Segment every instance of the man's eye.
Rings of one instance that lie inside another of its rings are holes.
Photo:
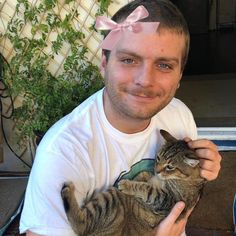
[[[169,64],[161,63],[157,66],[161,69],[168,70],[170,70],[172,68]]]
[[[129,58],[125,59],[123,59],[122,62],[126,64],[133,64],[134,62],[134,60]]]

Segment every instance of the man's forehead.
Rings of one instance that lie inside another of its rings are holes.
[[[185,40],[184,36],[179,34],[168,31],[169,32],[154,33],[156,34],[148,35],[144,35],[138,34],[135,35],[131,33],[127,33],[123,35],[123,36],[114,49],[115,49],[116,54],[124,53],[128,53],[130,54],[134,53],[140,54],[137,52],[152,52],[152,50],[163,50],[167,51],[172,49],[174,51],[178,51],[184,48],[185,44]]]
[[[129,31],[123,32],[123,34],[120,40],[120,42],[121,42],[125,43],[122,41],[128,42],[131,40],[134,42],[140,40],[142,44],[146,42],[151,39],[152,41],[154,38],[154,42],[156,40],[158,44],[159,38],[174,38],[180,41],[184,41],[186,40],[186,36],[183,33],[173,29],[162,29],[160,30],[155,31],[157,32],[147,34],[145,33],[134,33]]]

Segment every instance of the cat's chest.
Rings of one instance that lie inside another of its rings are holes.
[[[165,187],[165,181],[161,179],[157,176],[156,175],[152,177],[149,181],[150,185],[151,184],[156,188],[160,189],[164,189]]]

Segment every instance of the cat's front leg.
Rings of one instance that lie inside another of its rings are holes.
[[[79,206],[76,199],[75,194],[75,188],[73,183],[71,182],[65,182],[61,190],[61,195],[63,202],[64,208],[68,219],[73,229],[76,233],[78,235],[84,235],[84,231],[85,233],[87,229],[86,218],[87,214],[86,213],[86,209],[82,210]]]
[[[135,192],[133,190],[133,185],[131,181],[130,180],[123,179],[122,181],[121,179],[118,183],[118,189],[122,192],[128,195],[135,195]]]
[[[154,195],[155,190],[151,184],[144,182],[134,181],[123,179],[124,180],[120,180],[118,184],[118,189],[122,192],[128,195],[131,195],[138,198],[142,199],[145,203],[152,204],[154,201],[155,193]]]
[[[67,214],[70,211],[71,207],[71,205],[73,205],[75,200],[74,196],[74,192],[75,188],[73,183],[71,182],[65,182],[61,190],[61,195],[63,202],[64,208]]]
[[[133,180],[135,181],[146,182],[147,182],[153,177],[153,173],[152,173],[148,171],[144,171],[140,172],[137,176],[135,176]]]

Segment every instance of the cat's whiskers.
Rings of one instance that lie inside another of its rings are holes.
[[[158,174],[156,174],[148,181],[155,186],[156,186],[161,189],[163,188],[165,184],[164,179]]]

